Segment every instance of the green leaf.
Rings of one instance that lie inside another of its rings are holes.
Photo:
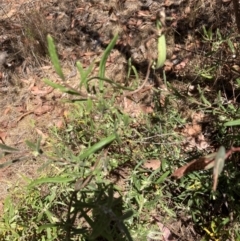
[[[28,147],[32,150],[35,151],[36,149],[36,144],[33,143],[27,140],[25,142]]]
[[[140,80],[139,79],[138,73],[135,67],[135,66],[132,65],[132,69],[134,73],[136,81]]]
[[[56,176],[58,177],[53,177],[43,178],[37,179],[30,183],[28,187],[31,188],[41,184],[48,183],[68,183],[75,180],[75,177],[66,177]]]
[[[170,173],[170,171],[168,171],[164,173],[156,182],[156,184],[160,184],[160,183],[164,182],[164,181],[166,178]]]
[[[228,45],[231,50],[233,55],[237,54],[236,53],[235,48],[232,41],[229,39],[227,39],[227,41]]]
[[[36,156],[37,156],[42,153],[42,152],[40,148],[41,141],[41,137],[37,139],[37,143],[36,144],[27,140],[25,142],[28,147],[35,153],[33,153],[35,157]]]
[[[222,41],[223,39],[219,29],[218,27],[216,32],[218,37],[218,40]],[[211,31],[212,33],[212,30]]]
[[[239,87],[240,87],[240,78],[237,78],[236,80]]]
[[[223,146],[221,146],[218,151],[215,158],[214,173],[215,174],[220,175],[223,169],[224,165],[225,158],[226,152],[225,147]]]
[[[55,217],[53,213],[48,210],[45,210],[45,213],[48,218],[48,220],[51,221],[49,222],[53,224],[59,222],[60,222],[58,218]]]
[[[26,157],[21,157],[11,160],[5,162],[0,164],[0,168],[3,168],[10,165],[23,160],[27,158],[29,156],[24,156]]]
[[[0,149],[4,150],[4,152],[9,153],[15,152],[19,152],[20,150],[17,149],[6,145],[5,144],[1,144],[0,142]]]
[[[102,57],[100,61],[99,70],[99,77],[101,78],[105,78],[105,73],[106,63],[107,59],[110,54],[111,51],[116,43],[116,42],[118,38],[118,34],[116,34],[107,47],[104,52]],[[99,88],[101,93],[103,90],[103,83],[100,78],[100,83]]]
[[[50,224],[45,224],[40,226],[37,230],[40,232],[48,228],[54,228],[58,226],[58,224],[52,224],[48,223]]]
[[[128,68],[127,75],[127,79],[129,79],[131,73],[132,65],[131,58],[129,58],[128,61]]]
[[[158,57],[157,61],[156,66],[153,67],[156,69],[161,68],[164,64],[166,60],[167,53],[166,38],[164,34],[161,34],[158,38],[158,43],[157,45]],[[161,21],[157,20],[157,29],[160,30],[161,30],[162,27],[160,22]]]
[[[102,148],[106,145],[112,142],[112,141],[116,139],[116,134],[113,134],[108,137],[104,139],[103,139],[86,150],[78,156],[79,160],[81,161],[88,157],[92,154],[96,152]]]
[[[58,57],[57,53],[53,39],[49,34],[47,37],[48,47],[48,49],[52,63],[53,63],[56,73],[59,75],[62,80],[65,80],[65,78],[62,71]]]
[[[213,172],[213,191],[216,191],[217,186],[218,178],[221,173],[223,169],[225,160],[226,152],[225,147],[221,146],[218,151],[215,158]]]
[[[62,85],[55,83],[50,80],[46,79],[44,79],[44,82],[48,85],[56,89],[59,89],[61,92],[73,95],[79,95],[81,94],[77,91],[73,89],[71,89]]]
[[[83,80],[84,82],[85,72],[82,65],[80,61],[78,61],[76,62],[76,66],[78,70],[78,71],[80,74],[80,80],[81,78],[80,82],[80,84]]]
[[[200,94],[200,97],[205,105],[210,106],[211,106],[211,103],[205,98],[204,94],[201,89],[199,84],[198,86],[198,90]]]
[[[207,31],[205,26],[203,26],[203,28],[204,36],[203,36],[205,40],[211,41],[212,40],[213,32],[212,34],[212,29],[211,28],[208,30]]]
[[[224,126],[235,126],[240,125],[240,119],[236,120],[235,120],[224,123]]]
[[[79,71],[81,80],[80,81],[80,89],[83,85],[86,89],[87,87],[87,78],[88,76],[92,71],[95,64],[95,61],[93,61],[85,71],[83,68],[81,62],[78,61],[76,64],[78,71]]]
[[[213,76],[209,73],[205,72],[207,73],[201,73],[201,76],[207,79],[213,79]]]
[[[132,210],[128,210],[121,216],[121,220],[123,221],[128,219],[132,217],[134,213],[133,212]]]
[[[114,82],[113,80],[107,78],[103,78],[94,76],[94,77],[89,78],[87,81],[88,82],[92,81],[90,80],[98,79],[102,81],[104,81],[117,87],[118,88],[125,90],[129,90],[131,91],[134,89],[127,87],[126,87]]]
[[[208,38],[208,33],[205,26],[201,27],[203,28],[203,32],[205,36],[204,36],[207,40]]]

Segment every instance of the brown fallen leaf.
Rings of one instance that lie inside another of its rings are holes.
[[[11,109],[12,108],[8,107],[4,110],[3,115],[7,115],[11,110]]]
[[[34,110],[34,114],[39,116],[44,114],[48,112],[53,110],[54,107],[49,105],[44,105],[42,106],[41,106],[37,108]]]
[[[2,120],[4,121],[0,122],[0,128],[3,129],[7,128],[9,123],[10,122],[6,120]]]
[[[38,135],[40,135],[42,139],[41,140],[41,144],[44,145],[46,141],[46,140],[48,137],[48,135],[42,132],[40,129],[36,128],[35,129]]]
[[[196,171],[199,170],[204,170],[212,168],[214,165],[214,160],[216,153],[213,153],[209,155],[204,157],[201,157],[192,161],[189,163],[177,169],[171,176],[177,179],[181,178],[181,177],[190,172]]]
[[[50,65],[46,66],[40,67],[41,70],[48,70],[52,68],[52,67],[53,66]]]
[[[171,241],[175,240],[173,238],[173,236],[170,230],[166,226],[165,227],[163,223],[159,222],[158,223],[158,224],[160,231],[162,234],[162,236],[163,240],[167,241]]]
[[[56,123],[55,121],[55,125],[58,129],[62,129],[63,128],[65,124],[64,120],[58,120]]]
[[[148,169],[154,170],[158,169],[161,165],[161,161],[160,160],[150,159],[152,160],[148,160],[143,164],[143,168],[144,167]]]
[[[0,139],[1,143],[5,144],[3,143],[5,143],[5,140],[7,136],[7,132],[1,131],[0,132]]]
[[[35,86],[34,85],[31,89],[31,93],[34,95],[39,95],[44,96],[50,93],[55,89],[51,87],[44,88],[44,90],[39,89],[39,87]]]

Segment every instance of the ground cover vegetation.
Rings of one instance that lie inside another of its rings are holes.
[[[0,67],[1,106],[2,112],[0,119],[1,197],[0,240],[160,240],[240,240],[239,214],[240,210],[239,159],[240,143],[239,132],[240,118],[239,103],[240,83],[238,18],[233,14],[238,11],[231,1],[188,0],[184,1],[106,1],[83,1],[30,1],[8,2],[1,4]]]

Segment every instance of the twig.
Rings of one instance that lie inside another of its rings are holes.
[[[239,13],[240,15],[240,5],[238,0],[233,0],[233,3],[235,15],[235,19],[237,26],[239,34],[240,32],[240,18]]]
[[[16,122],[18,123],[22,118],[30,114],[34,113],[34,111],[29,111],[23,114],[19,117],[18,118]]]
[[[123,94],[122,97],[130,96],[134,94],[135,94],[141,90],[142,90],[142,89],[146,84],[148,80],[150,73],[152,62],[150,61],[148,65],[147,73],[144,81],[142,85],[137,89],[133,91],[128,92]]]
[[[229,158],[229,156],[233,154],[235,152],[240,152],[240,147],[233,147],[229,150],[228,150],[225,156],[225,159]]]

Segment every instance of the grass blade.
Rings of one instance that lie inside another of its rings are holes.
[[[198,90],[200,94],[200,97],[203,102],[206,106],[210,106],[211,107],[212,106],[210,102],[206,99],[203,92],[200,87],[200,85],[198,85]]]
[[[104,147],[105,145],[109,144],[116,139],[116,135],[114,134],[113,134],[108,137],[104,139],[103,139],[89,148],[83,153],[78,156],[80,161],[81,161],[88,157],[92,154]]]
[[[35,157],[42,153],[41,149],[40,148],[41,141],[41,137],[37,139],[37,144],[34,143],[27,140],[25,142],[28,147],[33,151],[33,154]]]
[[[240,119],[236,120],[235,120],[224,123],[224,126],[235,126],[240,125]]]
[[[156,184],[159,184],[165,181],[166,177],[169,176],[170,172],[171,171],[168,171],[164,173],[156,182]]]
[[[47,79],[44,79],[44,83],[45,83],[50,86],[56,89],[59,89],[61,92],[73,95],[80,95],[79,92],[64,86],[59,84],[57,84]]]
[[[0,165],[0,169],[2,168],[6,168],[4,167],[11,165],[15,163],[23,160],[27,158],[29,156],[25,156],[23,157],[18,158],[11,160],[7,161],[1,164]]]
[[[53,63],[56,73],[59,75],[62,80],[65,80],[65,78],[61,68],[57,53],[53,39],[49,34],[47,37],[48,47],[48,49],[52,63]]]
[[[37,179],[30,183],[28,187],[31,188],[37,186],[41,184],[48,183],[55,183],[59,184],[68,183],[75,180],[75,177],[64,177],[56,176],[58,177],[43,178]]]
[[[118,88],[125,90],[129,90],[130,91],[134,90],[134,89],[127,87],[121,85],[116,83],[112,80],[107,78],[103,78],[95,76],[90,78],[86,81],[88,82],[92,81],[90,80],[98,79],[102,81],[104,81],[117,87]]]
[[[116,42],[118,38],[118,34],[116,34],[109,44],[104,52],[100,62],[99,69],[99,76],[100,78],[104,78],[105,76],[105,72],[106,62],[108,57]],[[100,82],[99,87],[101,93],[103,90],[103,83],[102,79],[100,79]]]
[[[0,142],[0,149],[1,149],[5,152],[10,153],[14,152],[18,152],[21,151],[15,148],[13,148],[4,144],[1,144]]]
[[[92,62],[89,67],[85,70],[83,68],[81,62],[78,61],[76,64],[78,71],[79,71],[81,80],[80,81],[80,89],[83,85],[86,89],[87,87],[87,78],[88,76],[92,71],[95,64],[95,61]]]

